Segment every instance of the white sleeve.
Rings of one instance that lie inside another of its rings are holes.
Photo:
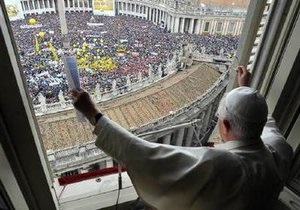
[[[280,132],[276,124],[276,122],[272,116],[270,115],[269,115],[265,126],[262,133],[261,137],[265,144],[266,143],[270,143],[275,140],[286,140]]]
[[[149,142],[137,137],[106,117],[102,117],[98,122],[93,133],[97,135],[96,146],[111,156],[125,165],[128,173],[139,195],[147,202],[153,204],[157,207],[163,205],[162,203],[167,203],[174,195],[165,197],[166,192],[177,192],[193,187],[194,183],[190,182],[191,179],[198,180],[197,186],[194,193],[197,194],[196,190],[205,185],[206,181],[210,179],[213,164],[207,164],[207,158],[204,154],[211,149],[205,148],[186,148],[154,143]],[[202,161],[206,163],[201,165]]]
[[[273,117],[269,116],[268,115],[268,119],[261,136],[262,140],[266,146],[272,154],[280,174],[283,180],[286,180],[287,176],[287,171],[289,171],[293,156],[293,151],[291,147],[286,141],[284,137],[280,132]]]

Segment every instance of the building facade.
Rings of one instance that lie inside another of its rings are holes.
[[[153,0],[149,1],[143,0],[115,0],[114,4],[115,12],[118,15],[132,16],[149,20],[173,33],[205,34],[239,35],[241,33],[244,23],[246,12],[220,11],[213,11],[209,9],[205,9],[197,4],[189,3],[181,3],[177,1],[165,0],[161,1]],[[24,15],[48,13],[57,13],[57,0],[20,0]],[[67,12],[92,12],[94,0],[64,0],[65,10]]]

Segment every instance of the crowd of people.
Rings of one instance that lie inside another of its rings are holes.
[[[143,19],[133,17],[123,16],[108,17],[106,16],[94,16],[90,13],[66,13],[66,19],[68,31],[68,39],[70,42],[70,48],[67,52],[76,55],[79,68],[82,87],[91,92],[95,89],[97,83],[99,83],[102,91],[107,91],[112,89],[112,81],[116,80],[117,88],[126,85],[128,75],[134,83],[134,81],[140,73],[143,77],[147,77],[150,65],[155,75],[159,66],[165,67],[168,59],[171,59],[174,53],[180,51],[183,43],[188,43],[193,45],[195,49],[201,52],[205,47],[205,53],[212,55],[219,55],[221,48],[224,55],[233,54],[237,46],[238,40],[238,36],[206,35],[200,35],[183,33],[169,33],[163,28]],[[12,21],[11,23],[14,35],[17,45],[24,73],[28,84],[29,92],[35,105],[39,103],[37,95],[41,94],[45,97],[47,103],[57,102],[59,93],[61,90],[67,99],[68,86],[63,69],[63,62],[60,56],[65,52],[63,46],[63,41],[58,14],[42,14],[40,15],[33,15],[23,20]],[[30,25],[29,19],[37,21]]]

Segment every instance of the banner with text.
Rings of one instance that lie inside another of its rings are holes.
[[[21,1],[19,0],[7,0],[3,1],[5,2],[6,9],[9,17],[9,19],[13,21],[13,20],[24,19],[24,16],[21,4]]]
[[[114,16],[115,14],[115,1],[113,0],[93,0],[93,14],[95,15],[99,15]]]

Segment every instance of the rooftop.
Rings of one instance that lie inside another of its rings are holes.
[[[220,73],[210,66],[203,64],[197,64],[186,70],[165,78],[160,81],[155,83],[149,87],[133,92],[129,93],[108,101],[101,102],[98,105],[105,115],[127,129],[136,128],[140,126],[154,121],[161,117],[166,116],[173,112],[190,103],[201,96],[206,90],[210,88],[219,77]],[[92,133],[93,127],[87,122],[82,123],[78,122],[75,116],[74,110],[69,110],[60,112],[49,114],[38,117],[38,122],[40,129],[42,138],[46,149],[59,149],[68,147],[90,141],[95,138]]]

